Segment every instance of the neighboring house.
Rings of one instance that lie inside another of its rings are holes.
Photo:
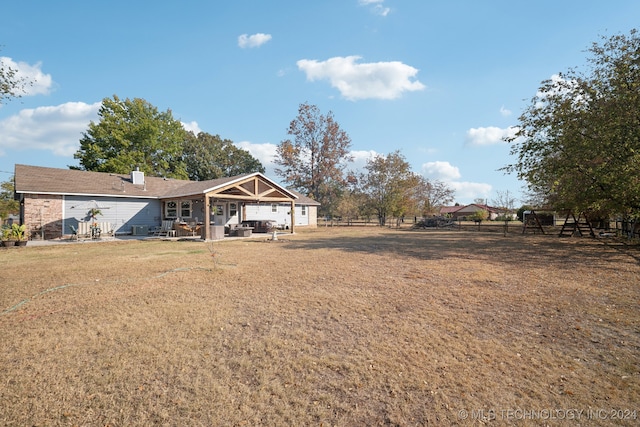
[[[471,204],[464,206],[442,207],[440,213],[443,215],[447,215],[457,220],[466,220],[472,216],[478,211],[483,211],[487,212],[487,219],[492,220],[496,219],[500,215],[500,211],[497,209],[486,205],[474,204]]]
[[[452,217],[453,219],[453,214],[458,210],[462,208],[464,206],[457,205],[455,206],[442,206],[440,209],[440,215],[447,217]]]
[[[71,235],[72,226],[77,228],[79,223],[91,221],[88,211],[95,208],[102,212],[97,221],[111,223],[117,234],[137,234],[161,225],[163,220],[172,220],[201,223],[201,235],[204,239],[219,238],[221,228],[247,220],[275,219],[282,228],[287,228],[293,233],[296,226],[317,226],[317,202],[285,188],[259,173],[254,173],[205,181],[194,181],[149,177],[138,171],[133,171],[130,175],[72,170],[23,165],[15,165],[15,193],[20,202],[20,222],[26,224],[29,236],[50,239]]]

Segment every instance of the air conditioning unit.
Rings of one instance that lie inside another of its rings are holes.
[[[144,225],[135,225],[131,227],[132,235],[147,235],[148,233],[148,226]]]

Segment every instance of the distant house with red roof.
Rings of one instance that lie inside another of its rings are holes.
[[[483,211],[487,212],[487,220],[495,220],[502,212],[497,208],[486,205],[477,204],[473,203],[468,205],[460,206],[445,206],[441,208],[440,213],[441,215],[450,217],[457,220],[465,220],[473,216],[478,211]]]

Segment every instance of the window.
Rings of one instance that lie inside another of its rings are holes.
[[[301,216],[306,216],[306,207],[307,206],[303,205],[301,207]]]
[[[229,215],[232,217],[237,215],[237,204],[235,203],[230,203],[229,208]]]
[[[180,217],[183,218],[191,218],[192,214],[192,203],[189,199],[189,201],[182,201],[181,204]]]
[[[165,217],[168,218],[176,218],[177,216],[177,203],[174,201],[169,201],[165,203]]]
[[[165,218],[192,218],[192,203],[190,200],[184,201],[176,201],[172,200],[165,203]]]
[[[278,206],[277,204],[273,204],[272,203],[271,208],[272,213],[277,213],[278,211]]]

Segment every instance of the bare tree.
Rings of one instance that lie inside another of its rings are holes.
[[[420,193],[419,198],[421,201],[423,215],[431,215],[438,214],[441,207],[453,202],[455,195],[455,191],[442,181],[422,178],[419,188]]]
[[[497,208],[501,210],[504,216],[507,217],[513,213],[515,209],[515,205],[516,199],[507,189],[506,191],[497,191],[496,198],[491,201],[492,205]]]

